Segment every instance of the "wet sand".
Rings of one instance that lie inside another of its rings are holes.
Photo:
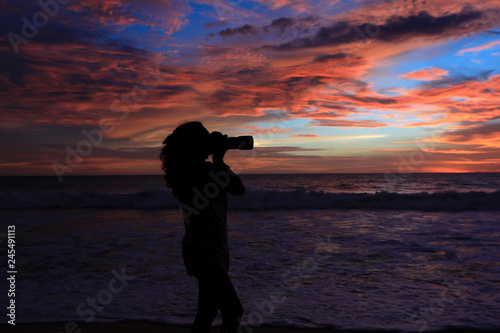
[[[177,326],[146,322],[130,321],[132,322],[102,323],[77,323],[69,324],[64,322],[50,323],[21,323],[14,325],[2,324],[0,327],[0,332],[27,332],[31,333],[40,332],[63,333],[107,333],[111,332],[130,333],[190,333],[190,326]],[[261,326],[263,327],[250,327],[241,329],[241,333],[304,333],[308,332],[315,333],[348,333],[400,332],[396,330],[347,331],[342,331],[331,329],[318,329],[320,330],[279,327]],[[447,330],[438,332],[467,333],[493,332],[493,330]],[[212,328],[211,333],[219,333],[219,327]]]

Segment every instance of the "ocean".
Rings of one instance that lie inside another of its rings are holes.
[[[231,257],[230,274],[245,311],[241,325],[248,330],[263,325],[316,328],[398,330],[408,332],[422,332],[455,328],[500,329],[500,173],[442,174],[415,174],[398,174],[241,175],[247,189],[245,196],[229,198],[228,226]],[[162,176],[67,176],[61,183],[54,177],[0,177],[0,242],[7,264],[8,226],[15,225],[15,289],[16,323],[43,322],[110,322],[126,320],[144,320],[162,323],[190,325],[196,313],[197,295],[196,279],[186,274],[181,255],[181,240],[184,233],[183,219],[176,200],[165,187]],[[4,283],[3,295],[10,286]],[[214,324],[220,324],[220,314]]]

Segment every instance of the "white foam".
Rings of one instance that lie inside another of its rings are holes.
[[[424,192],[408,194],[386,192],[366,193],[329,193],[321,191],[307,191],[300,189],[289,191],[267,190],[259,188],[247,188],[246,195],[239,197],[230,196],[229,207],[234,210],[291,209],[381,209],[404,210],[443,211],[495,211],[500,210],[500,191],[492,192],[459,192],[451,191],[431,193]],[[46,191],[35,193],[23,193],[14,191],[0,193],[0,209],[47,208],[82,208],[99,207],[122,208],[164,208],[177,209],[178,201],[168,189],[154,187],[149,189],[129,194],[91,191],[87,192],[63,191]]]

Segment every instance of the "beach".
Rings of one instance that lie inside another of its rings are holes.
[[[500,177],[495,175],[453,176],[448,183],[444,176],[423,175],[413,178],[410,188],[402,186],[398,192],[376,192],[385,185],[384,175],[283,176],[247,178],[247,195],[229,203],[228,226],[231,260],[229,273],[244,308],[242,325],[256,332],[299,332],[328,329],[338,332],[435,332],[458,328],[474,332],[500,327],[500,306],[498,277],[500,273],[499,224],[498,196],[491,184]],[[187,275],[181,256],[181,242],[184,232],[182,216],[168,190],[163,187],[161,178],[130,176],[126,177],[80,177],[62,184],[64,188],[50,189],[49,180],[39,180],[15,181],[16,191],[7,189],[0,193],[3,204],[0,237],[7,237],[7,226],[15,225],[16,273],[16,332],[65,332],[65,323],[74,321],[83,332],[119,331],[156,332],[187,332],[196,314],[197,300],[197,283],[195,278]],[[213,328],[221,324],[220,313],[213,322]],[[305,188],[294,188],[303,183]]]
[[[38,332],[67,333],[80,333],[77,329],[81,329],[81,333],[105,333],[113,332],[128,333],[190,333],[190,326],[179,326],[137,321],[129,322],[128,321],[113,323],[96,323],[92,324],[78,323],[74,326],[70,326],[70,330],[64,331],[64,328],[67,323],[42,323],[16,324],[14,328],[12,325],[0,325],[1,332],[7,332],[29,333]],[[249,329],[242,328],[241,333],[302,333],[352,333],[401,332],[396,330],[390,330],[378,331],[374,330],[366,331],[352,331],[354,330],[345,331],[330,329],[303,329],[283,327],[262,326]],[[445,333],[480,333],[495,332],[492,330],[451,329],[444,331],[438,331]],[[220,331],[218,327],[213,327],[209,333],[219,333]]]
[[[117,323],[98,323],[92,324],[78,323],[73,330],[68,330],[67,333],[78,333],[78,329],[81,329],[81,333],[107,333],[111,332],[130,333],[190,333],[190,326],[178,326],[144,322],[119,322]],[[64,330],[66,323],[34,323],[30,324],[16,324],[15,327],[3,325],[0,328],[2,332],[19,332],[23,333],[46,332],[58,333],[62,332],[66,333]],[[324,333],[341,332],[332,330],[305,330],[293,328],[271,327],[260,327],[252,329],[254,333],[303,333],[307,332]],[[210,333],[220,333],[219,328],[212,328]],[[245,329],[241,331],[244,333]]]

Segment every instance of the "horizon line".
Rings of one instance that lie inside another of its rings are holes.
[[[479,174],[496,173],[500,173],[500,171],[482,171],[460,172],[412,172],[408,173],[400,172],[391,172],[331,172],[309,173],[240,173],[237,175],[322,175],[345,174],[401,174],[405,175],[418,174]],[[97,177],[140,176],[163,176],[163,174],[86,174],[82,175],[68,175],[64,178],[71,177]],[[0,177],[58,177],[55,175],[0,175]]]

